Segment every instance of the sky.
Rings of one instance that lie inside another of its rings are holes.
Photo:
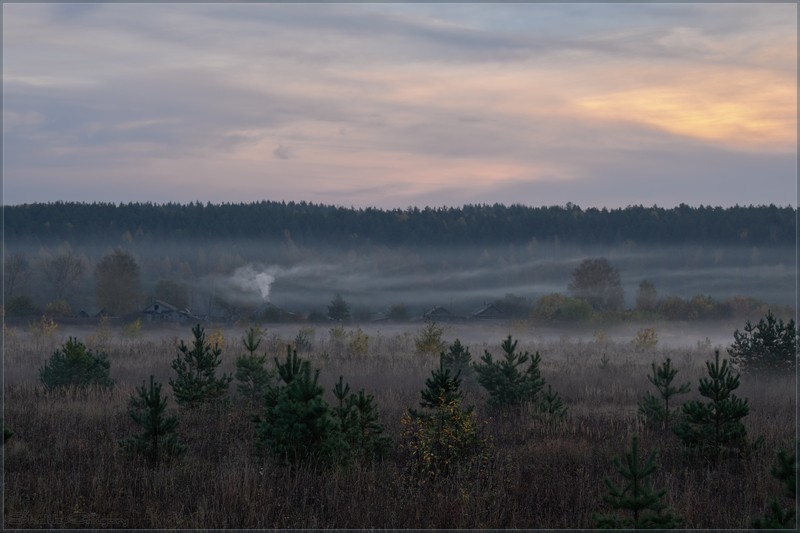
[[[596,207],[763,204],[795,205],[797,198],[797,6],[793,4],[186,4],[3,4],[3,204],[66,201],[95,202],[206,202],[301,201],[359,207],[397,208],[491,203]]]

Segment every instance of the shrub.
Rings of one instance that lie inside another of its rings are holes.
[[[654,350],[658,343],[658,336],[656,330],[653,328],[645,328],[638,330],[633,340],[631,341],[635,348],[642,351],[650,350]]]
[[[162,461],[182,455],[185,451],[185,447],[179,443],[175,432],[177,425],[177,418],[173,416],[166,416],[166,410],[167,398],[161,396],[161,383],[155,382],[151,374],[149,387],[143,383],[129,399],[128,415],[144,430],[140,434],[121,440],[119,445],[128,453],[141,455],[145,457],[152,466]]]
[[[358,326],[356,330],[348,333],[348,351],[351,356],[358,357],[363,357],[367,355],[369,350],[369,336]]]
[[[589,303],[582,299],[569,297],[558,293],[554,293],[540,298],[535,304],[531,313],[532,318],[550,321],[575,322],[582,322],[586,321],[592,317],[593,311],[592,307]]]
[[[442,338],[444,331],[435,321],[428,321],[425,326],[418,334],[415,338],[415,350],[418,355],[430,355],[439,354],[445,349],[445,344]]]
[[[54,352],[39,372],[42,383],[50,390],[62,387],[75,386],[83,387],[93,385],[109,387],[114,383],[109,374],[110,366],[106,353],[95,354],[77,339],[70,337],[62,347]]]
[[[329,341],[331,350],[336,354],[340,355],[344,353],[347,340],[347,332],[341,325],[337,325],[329,330]]]
[[[743,372],[772,372],[785,371],[794,372],[797,356],[797,330],[794,320],[790,319],[788,323],[784,323],[782,319],[777,319],[770,311],[755,326],[748,320],[742,333],[737,329],[734,333],[735,343],[727,350],[732,362]]]
[[[304,353],[312,351],[312,342],[316,331],[312,328],[301,328],[298,332],[296,336],[294,341],[295,347],[299,353]]]
[[[544,385],[544,380],[541,376],[539,366],[541,359],[538,352],[532,357],[528,352],[520,353],[516,352],[517,342],[510,335],[501,345],[504,352],[504,358],[496,362],[487,350],[481,359],[482,363],[477,363],[473,365],[478,381],[490,394],[489,403],[495,407],[502,408],[514,408],[518,409],[526,405],[535,403],[538,395]],[[528,367],[523,371],[519,369],[528,362]]]
[[[29,330],[34,337],[41,338],[51,338],[58,329],[58,324],[53,320],[45,315],[42,315],[38,322],[29,322],[28,327]]]
[[[16,317],[33,316],[38,314],[39,310],[28,296],[20,295],[22,296],[16,296],[10,299],[6,304],[4,308],[5,314],[10,317]]]
[[[191,349],[181,340],[179,347],[180,355],[172,361],[172,367],[177,373],[176,379],[170,378],[169,382],[172,387],[175,400],[180,406],[193,407],[219,399],[225,394],[232,378],[226,375],[216,378],[216,369],[221,363],[220,356],[222,351],[216,343],[213,347],[205,340],[204,329],[198,324],[192,330],[194,337],[193,345]]]
[[[50,317],[67,317],[72,315],[71,309],[67,301],[62,299],[50,302],[45,306],[45,314]]]
[[[122,332],[123,336],[131,339],[135,339],[141,335],[142,323],[142,319],[138,318],[130,323],[124,326]]]

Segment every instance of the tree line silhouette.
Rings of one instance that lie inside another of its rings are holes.
[[[792,207],[765,206],[693,207],[683,204],[673,208],[634,206],[615,209],[582,208],[569,202],[564,206],[531,207],[518,204],[469,205],[454,207],[391,209],[341,207],[303,202],[260,201],[249,203],[89,203],[57,202],[4,206],[5,239],[9,244],[16,241],[90,243],[149,242],[174,239],[250,239],[311,245],[317,243],[337,244],[434,245],[522,244],[534,241],[591,244],[611,244],[629,241],[652,244],[740,244],[752,246],[794,245],[796,237],[796,210]]]

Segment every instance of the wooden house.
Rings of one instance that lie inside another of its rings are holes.
[[[506,319],[507,315],[494,304],[485,304],[483,307],[473,313],[470,317],[471,319],[484,320],[499,320]]]
[[[423,315],[424,320],[430,320],[438,322],[443,322],[450,321],[456,318],[452,313],[445,308],[438,306],[434,306],[433,308],[427,311]]]

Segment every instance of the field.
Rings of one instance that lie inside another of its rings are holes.
[[[4,422],[15,433],[5,446],[5,528],[488,528],[569,529],[593,527],[592,513],[611,511],[603,502],[604,478],[622,482],[612,463],[628,447],[632,435],[639,434],[643,450],[659,450],[653,486],[667,490],[663,501],[684,518],[683,528],[726,529],[749,528],[752,517],[764,514],[770,497],[781,495],[779,484],[768,474],[778,448],[792,448],[796,433],[796,376],[743,378],[736,394],[749,399],[750,413],[744,420],[749,437],[764,436],[764,445],[748,458],[727,460],[716,466],[687,459],[676,436],[642,427],[636,413],[639,399],[654,389],[647,379],[651,363],[669,356],[679,370],[676,382],[692,382],[692,391],[678,400],[698,399],[697,386],[716,345],[729,345],[735,325],[709,326],[710,335],[697,326],[679,325],[669,332],[655,325],[661,340],[655,349],[638,349],[629,342],[637,330],[633,326],[605,332],[536,329],[524,324],[498,324],[478,328],[465,324],[444,326],[444,341],[462,340],[476,361],[486,348],[497,356],[500,343],[509,333],[520,340],[520,348],[542,354],[542,375],[569,407],[564,420],[546,421],[527,414],[506,416],[487,409],[485,390],[465,379],[466,404],[474,405],[483,432],[492,442],[486,467],[482,471],[464,470],[444,479],[424,480],[409,470],[400,421],[407,407],[417,407],[425,381],[438,363],[438,357],[416,355],[414,340],[422,325],[367,327],[368,349],[359,354],[335,344],[326,326],[307,331],[312,348],[301,355],[319,369],[329,403],[333,384],[341,374],[354,389],[364,388],[375,396],[383,425],[394,444],[383,463],[350,465],[324,470],[284,466],[255,454],[254,410],[232,392],[229,405],[184,412],[170,399],[169,408],[179,416],[178,434],[189,450],[183,459],[154,468],[123,456],[117,441],[137,431],[126,412],[129,395],[152,373],[170,395],[169,381],[179,339],[190,340],[190,328],[148,329],[125,337],[119,328],[57,328],[49,333],[16,328],[6,331],[4,361]],[[116,386],[110,391],[94,390],[47,394],[38,380],[38,369],[69,334],[108,353]],[[223,359],[221,371],[232,375],[245,327],[206,328],[209,335],[221,340]],[[270,355],[281,356],[301,326],[269,327],[265,344]]]

